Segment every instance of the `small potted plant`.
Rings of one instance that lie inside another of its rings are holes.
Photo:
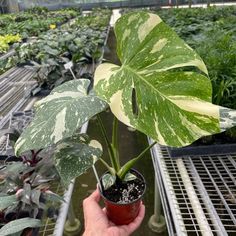
[[[117,40],[117,52],[121,62],[121,66],[114,65],[109,63],[102,64],[96,69],[94,79],[94,89],[91,89],[90,81],[85,79],[73,80],[55,88],[50,95],[36,104],[36,115],[30,126],[26,129],[18,140],[15,147],[17,154],[33,148],[37,149],[44,148],[53,144],[57,145],[54,156],[55,164],[62,180],[66,184],[95,164],[98,159],[107,167],[108,171],[101,178],[101,195],[105,198],[111,194],[117,199],[105,199],[108,215],[116,224],[127,224],[137,215],[140,204],[139,200],[145,188],[141,175],[132,169],[133,165],[157,142],[163,145],[178,147],[188,145],[202,136],[223,131],[228,127],[235,125],[235,111],[215,105],[211,103],[211,84],[207,74],[206,66],[198,55],[169,27],[156,15],[141,11],[127,14],[121,17],[115,25],[115,32]],[[156,141],[148,147],[137,157],[130,160],[122,166],[120,166],[117,135],[118,120],[146,134]],[[108,148],[111,165],[103,160],[101,146],[96,140],[90,140],[86,135],[75,135],[76,131],[87,121],[96,114]],[[105,130],[98,114],[107,108],[109,106],[115,117],[113,127],[112,142],[108,140]],[[132,196],[133,189],[137,192],[136,199],[132,198],[127,200],[127,196]],[[135,181],[140,182],[140,188],[136,188]],[[120,208],[126,209],[126,213],[121,213]],[[123,189],[122,194],[118,193],[119,188]],[[133,204],[133,207],[126,207],[126,204]],[[127,209],[132,215],[127,217]]]

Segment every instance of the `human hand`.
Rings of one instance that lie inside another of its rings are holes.
[[[100,199],[100,194],[98,190],[98,189],[94,192],[87,198],[83,201],[84,218],[85,222],[85,231],[83,235],[84,236],[128,236],[136,230],[140,225],[144,217],[145,213],[145,207],[142,203],[140,209],[138,216],[135,219],[134,221],[127,225],[120,225],[118,226],[116,225],[108,219],[105,209],[101,209],[101,208],[98,203]]]

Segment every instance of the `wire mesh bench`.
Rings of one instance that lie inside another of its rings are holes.
[[[236,154],[218,155],[192,156],[174,159],[170,157],[166,147],[155,146],[152,150],[152,156],[156,177],[156,198],[159,198],[162,203],[168,231],[170,235],[178,235],[182,236],[187,235],[205,236],[216,235],[224,236],[225,235],[236,235]],[[156,201],[156,214],[160,214],[160,204]]]

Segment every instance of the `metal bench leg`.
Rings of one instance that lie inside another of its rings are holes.
[[[76,218],[72,205],[72,203],[70,203],[68,213],[68,217],[66,223],[65,222],[64,233],[67,235],[78,235],[81,230],[81,224],[78,218]]]
[[[151,216],[148,223],[149,228],[154,232],[161,233],[165,231],[166,230],[166,226],[165,219],[161,212],[161,208],[162,209],[160,196],[159,189],[158,190],[156,179],[155,181],[155,188],[154,205],[154,215]]]

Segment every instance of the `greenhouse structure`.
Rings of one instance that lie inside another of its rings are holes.
[[[231,0],[41,0],[0,0],[0,236],[80,236],[155,236],[236,236],[236,230],[236,2]]]

